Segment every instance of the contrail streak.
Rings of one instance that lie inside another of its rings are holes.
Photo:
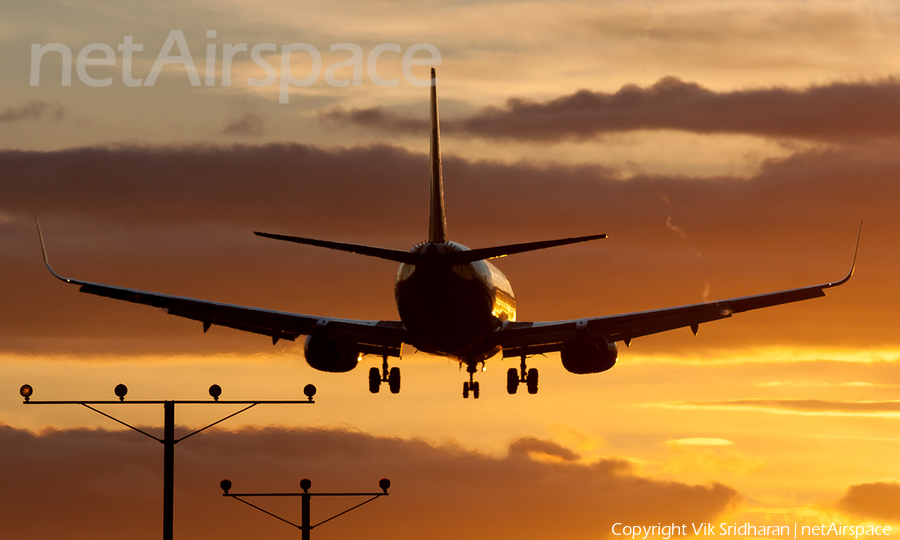
[[[664,194],[659,194],[667,206],[667,217],[665,225],[667,228],[677,233],[685,243],[691,252],[700,260],[701,264],[704,282],[704,288],[701,295],[703,302],[708,302],[710,291],[710,284],[708,276],[704,257],[700,252],[693,247],[685,231],[672,223],[672,204],[669,198]]]

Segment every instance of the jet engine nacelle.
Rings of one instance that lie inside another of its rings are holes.
[[[563,365],[569,372],[577,374],[586,374],[603,372],[613,367],[616,363],[618,350],[615,342],[608,343],[602,338],[595,339],[585,338],[564,345],[561,351],[561,357]]]
[[[361,353],[341,348],[338,343],[323,336],[314,334],[307,336],[304,352],[307,363],[313,368],[320,371],[337,373],[350,371],[356,367],[362,357]]]

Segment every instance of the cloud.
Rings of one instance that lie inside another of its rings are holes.
[[[260,428],[234,432],[208,431],[177,445],[175,459],[175,528],[179,536],[201,540],[228,537],[274,537],[291,533],[286,525],[222,496],[218,481],[227,477],[234,483],[233,492],[297,492],[300,478],[312,479],[312,492],[376,491],[378,478],[391,478],[390,495],[323,527],[320,533],[348,537],[369,536],[375,522],[380,532],[395,539],[513,538],[607,538],[614,522],[642,523],[708,521],[734,506],[740,498],[734,490],[721,484],[698,486],[637,476],[625,460],[605,459],[593,464],[540,462],[515,452],[523,443],[513,443],[508,456],[489,456],[452,445],[439,446],[423,441],[379,437],[343,430]],[[7,498],[4,532],[11,536],[100,540],[120,537],[124,529],[132,539],[157,538],[160,517],[161,447],[137,433],[94,430],[49,431],[39,434],[0,426],[0,474],[14,495]],[[313,499],[313,520],[319,520],[361,501]],[[255,503],[296,522],[298,501],[254,499]],[[530,438],[529,446],[541,442]]]
[[[898,384],[890,384],[866,382],[861,381],[839,382],[811,382],[789,381],[771,381],[759,383],[757,386],[764,387],[781,387],[788,386],[799,387],[803,386],[808,387],[812,386],[825,387],[840,387],[863,388],[896,388]]]
[[[50,104],[40,100],[32,100],[22,105],[6,107],[0,111],[0,123],[12,123],[24,120],[39,120],[46,117],[54,121],[58,121],[64,118],[66,114],[66,110],[63,106],[56,104]]]
[[[510,444],[509,451],[510,456],[521,455],[531,457],[546,457],[552,460],[569,462],[576,461],[580,458],[579,454],[552,441],[542,440],[532,437],[523,437],[515,440]]]
[[[605,134],[641,130],[676,130],[704,134],[745,134],[778,139],[803,139],[819,141],[841,141],[884,138],[893,140],[900,136],[900,81],[890,77],[872,81],[838,82],[799,89],[776,87],[718,92],[674,77],[666,77],[647,87],[630,84],[613,93],[580,90],[572,94],[541,102],[523,98],[510,98],[503,107],[488,107],[469,117],[442,120],[442,132],[459,133],[488,139],[551,143],[567,140],[586,140]],[[428,121],[405,118],[381,108],[351,110],[335,109],[321,116],[326,119],[394,133],[405,132],[420,134],[427,130]]]
[[[337,107],[320,115],[321,119],[346,125],[355,125],[366,128],[382,131],[393,134],[404,133],[427,134],[430,126],[429,120],[422,120],[403,117],[382,107],[377,107],[362,109],[356,108],[349,110],[341,107]]]
[[[774,399],[754,398],[733,400],[694,402],[682,402],[667,404],[663,406],[679,408],[745,409],[766,412],[812,415],[859,416],[900,416],[900,401],[841,401],[806,399]]]
[[[162,222],[183,224],[215,220],[253,222],[266,215],[285,214],[275,220],[284,224],[296,220],[297,212],[322,208],[318,213],[328,212],[328,194],[337,186],[353,184],[358,194],[368,193],[368,198],[341,197],[344,210],[353,211],[368,207],[371,197],[385,190],[413,179],[419,166],[427,167],[425,158],[400,149],[382,146],[329,150],[298,144],[274,144],[262,146],[230,146],[82,148],[57,152],[0,152],[0,163],[8,180],[0,189],[0,203],[3,209],[85,216],[102,212],[119,223]],[[252,186],[255,197],[247,198]]]
[[[228,135],[259,136],[265,134],[265,119],[256,113],[248,112],[241,117],[230,122],[221,133]]]
[[[837,506],[841,510],[850,514],[864,518],[876,520],[886,520],[892,522],[900,522],[900,482],[873,482],[849,486],[843,497],[838,501]]]
[[[733,445],[733,442],[725,439],[715,438],[686,438],[682,439],[677,439],[666,441],[665,444],[672,446],[726,446]]]

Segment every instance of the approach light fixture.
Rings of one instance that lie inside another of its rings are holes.
[[[115,422],[140,433],[164,445],[163,474],[163,540],[172,540],[174,533],[174,449],[176,444],[223,422],[260,404],[307,404],[314,403],[311,396],[315,394],[315,387],[309,384],[305,392],[309,400],[256,400],[218,401],[223,389],[217,384],[209,386],[209,394],[215,401],[203,400],[135,400],[124,402],[129,388],[124,384],[118,384],[114,389],[115,395],[119,398],[119,402],[106,400],[92,401],[81,400],[75,401],[30,401],[33,391],[32,386],[25,384],[20,387],[20,394],[28,405],[80,405],[100,414]],[[180,404],[207,405],[211,404],[244,405],[243,409],[175,439],[175,407]],[[92,405],[113,405],[113,404],[136,405],[163,405],[164,418],[163,437],[159,438],[120,420],[112,415],[97,409]],[[232,483],[228,480],[222,480],[220,486],[228,497]]]
[[[312,483],[310,479],[304,478],[299,483],[303,493],[228,493],[233,484],[227,479],[220,481],[220,487],[224,492],[223,496],[233,498],[287,524],[300,530],[302,540],[310,540],[311,531],[319,526],[384,496],[389,496],[388,492],[391,482],[386,477],[379,480],[378,485],[382,489],[382,493],[362,493],[356,492],[342,493],[309,493]],[[311,499],[318,496],[337,497],[369,497],[368,499],[316,524],[312,524],[310,519],[311,511]],[[285,497],[301,497],[301,523],[295,523],[246,500],[244,498],[255,497]]]
[[[312,401],[317,391],[316,387],[312,384],[307,384],[303,389],[304,395],[310,400],[308,401]]]

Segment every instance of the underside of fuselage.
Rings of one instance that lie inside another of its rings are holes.
[[[506,320],[515,320],[515,300],[510,286],[500,271],[485,261],[454,265],[443,259],[440,254],[457,251],[469,251],[465,247],[453,242],[422,243],[410,251],[424,254],[425,258],[417,264],[402,264],[398,271],[395,286],[395,298],[399,315],[404,325],[416,340],[410,344],[423,351],[451,357],[468,362],[479,362],[499,352],[499,348],[492,337]]]

